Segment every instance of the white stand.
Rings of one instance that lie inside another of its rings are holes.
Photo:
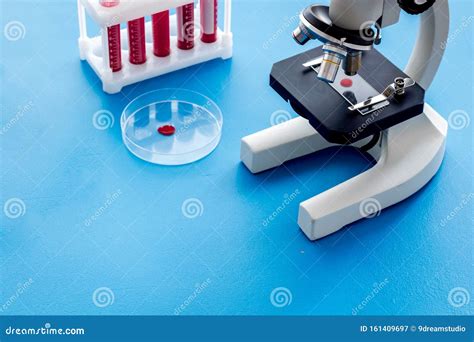
[[[377,161],[376,165],[369,170],[300,204],[298,224],[310,240],[315,240],[335,232],[350,223],[375,213],[363,208],[365,201],[370,200],[374,202],[378,211],[401,201],[418,191],[435,175],[440,166],[444,156],[447,131],[447,122],[426,103],[424,113],[408,121],[392,127],[383,134],[380,143],[368,151]],[[278,166],[287,161],[333,146],[320,136],[304,118],[296,118],[289,121],[246,137],[242,139],[241,159],[251,172],[256,173]],[[365,139],[358,142],[355,147],[362,147],[369,140]]]
[[[309,239],[314,240],[324,237],[359,219],[373,215],[373,210],[364,209],[365,202],[372,201],[377,212],[405,199],[421,189],[438,171],[444,156],[448,126],[446,120],[426,103],[424,113],[416,117],[384,131],[378,144],[368,151],[377,161],[376,165],[369,170],[300,204],[298,224]],[[278,166],[286,161],[318,151],[334,145],[328,142],[303,118],[297,118],[243,138],[241,144],[241,159],[251,172],[256,173]],[[443,52],[441,46],[448,36],[449,18],[448,0],[438,0],[433,8],[423,14],[421,18],[421,30],[412,56],[405,72],[419,83],[424,89],[428,88],[439,66]],[[364,146],[369,140],[364,139],[353,146],[357,147]]]
[[[122,61],[122,70],[113,73],[109,65],[107,27],[126,22],[138,18],[143,17],[192,2],[188,0],[121,0],[120,4],[114,7],[104,7],[99,4],[99,0],[78,0],[78,14],[80,34],[79,41],[80,58],[87,61],[98,76],[102,81],[104,91],[111,94],[119,92],[125,86],[197,64],[218,58],[227,59],[232,57],[233,49],[233,38],[231,30],[231,0],[225,0],[225,10],[224,30],[218,29],[218,40],[213,43],[204,43],[199,40],[200,32],[199,25],[196,25],[195,34],[195,47],[190,50],[181,50],[177,48],[177,38],[176,15],[170,16],[170,34],[171,54],[166,57],[158,57],[153,54],[153,44],[151,40],[151,22],[147,22],[145,26],[146,36],[146,45],[147,61],[143,64],[135,65],[128,62],[128,52],[127,29],[121,29]],[[86,11],[101,28],[101,36],[88,37],[85,16]],[[195,18],[200,18],[199,6],[195,7]]]

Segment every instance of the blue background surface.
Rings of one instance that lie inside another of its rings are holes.
[[[290,33],[296,24],[294,17],[309,1],[235,1],[233,9],[234,57],[229,61],[217,60],[124,88],[122,93],[113,96],[102,93],[100,82],[86,62],[79,62],[77,43],[78,32],[75,1],[34,2],[2,0],[1,27],[18,20],[26,27],[23,39],[10,41],[2,34],[1,65],[1,204],[18,197],[25,203],[25,214],[13,220],[1,212],[0,246],[1,314],[172,314],[184,304],[183,314],[350,314],[361,304],[358,314],[473,314],[473,301],[457,308],[449,304],[448,293],[459,286],[474,296],[472,273],[473,222],[472,217],[472,125],[460,130],[450,129],[445,160],[439,173],[424,189],[404,202],[383,211],[379,217],[358,222],[323,240],[311,243],[300,231],[296,222],[299,203],[371,167],[368,158],[349,148],[330,150],[294,161],[274,170],[252,176],[239,161],[240,138],[269,126],[272,112],[291,109],[268,85],[268,76],[272,63],[305,50],[293,43]],[[171,86],[196,90],[212,98],[224,112],[223,141],[211,155],[195,164],[179,167],[164,167],[148,164],[132,156],[122,144],[119,123],[120,112],[131,99],[147,91]],[[438,76],[427,94],[427,101],[446,118],[457,109],[473,115],[472,1],[452,1],[452,38]],[[380,50],[402,68],[407,61],[417,32],[417,18],[402,14],[401,23],[385,30]],[[113,112],[116,123],[107,130],[96,130],[91,119],[99,109]],[[188,198],[198,198],[203,206],[202,215],[192,220],[183,216],[180,206]],[[280,308],[271,304],[270,293],[280,286],[291,292],[291,304]],[[94,306],[93,292],[103,286],[113,291],[114,303],[105,307]],[[266,227],[263,222],[296,189],[300,194]],[[115,198],[91,224],[85,224],[110,198]],[[207,284],[206,288],[195,296],[196,284]],[[383,288],[374,295],[374,285],[384,282]],[[18,289],[30,279],[30,284],[18,295]]]

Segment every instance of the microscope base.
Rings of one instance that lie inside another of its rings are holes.
[[[425,104],[423,114],[392,127],[382,133],[381,140],[368,151],[377,161],[376,165],[367,171],[301,203],[298,218],[298,224],[310,240],[319,239],[335,232],[349,224],[363,218],[376,216],[382,210],[407,198],[422,188],[437,172],[443,160],[448,127],[446,121],[429,105]],[[243,138],[241,144],[241,160],[253,174],[281,165],[288,161],[338,144],[328,143],[304,118],[297,118]],[[351,146],[360,148],[368,144],[371,138],[365,138]]]

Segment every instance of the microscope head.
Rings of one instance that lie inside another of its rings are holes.
[[[298,44],[305,45],[308,41],[316,39],[323,43],[323,59],[318,74],[318,78],[329,83],[333,83],[341,64],[347,76],[356,75],[362,65],[362,52],[370,50],[374,44],[378,44],[380,37],[380,31],[375,23],[381,16],[383,4],[383,0],[363,0],[355,4],[349,0],[339,1],[333,0],[330,7],[319,5],[312,5],[303,10],[300,16],[300,23],[293,33],[293,37]],[[346,19],[346,25],[343,21],[338,25],[332,17]],[[351,17],[344,17],[337,12],[344,13],[350,12]],[[364,4],[369,2],[373,5],[365,8]],[[351,6],[358,6],[356,12]]]

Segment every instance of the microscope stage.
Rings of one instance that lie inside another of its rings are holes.
[[[316,73],[312,68],[303,66],[303,64],[322,55],[322,48],[320,47],[281,61],[274,64],[270,76],[270,85],[280,96],[290,103],[297,114],[309,120],[310,124],[330,143],[345,144],[352,143],[375,134],[423,113],[425,90],[417,84],[405,90],[405,94],[399,98],[395,97],[390,99],[388,105],[365,115],[358,111],[352,111],[348,109],[352,102],[359,102],[368,99],[359,97],[368,95],[373,96],[382,93],[389,84],[393,83],[396,77],[409,77],[376,50],[364,52],[362,60],[362,67],[357,75],[353,77],[345,76],[341,66],[336,83],[331,85],[318,79]]]

